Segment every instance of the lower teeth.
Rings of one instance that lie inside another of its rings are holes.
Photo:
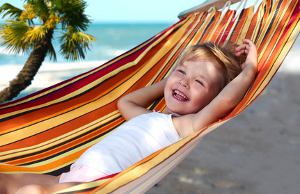
[[[181,101],[186,101],[186,99],[185,99],[179,95],[175,93],[174,96],[175,98]]]

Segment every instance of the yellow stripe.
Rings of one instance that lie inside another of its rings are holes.
[[[264,5],[260,5],[257,11],[258,13],[257,19],[256,22],[259,22],[257,23],[256,23],[255,27],[252,33],[251,40],[256,40],[256,36],[257,37],[259,32],[258,32],[260,25],[258,25],[263,18],[264,12]]]
[[[80,191],[92,188],[94,188],[111,179],[112,178],[108,178],[108,179],[96,181],[94,182],[84,183],[74,186],[70,187],[66,189],[61,190],[53,193],[54,194],[59,194],[68,192],[75,193],[77,192],[75,191]]]
[[[254,14],[254,6],[252,6],[248,8],[250,13],[247,13],[246,21],[243,26],[242,29],[242,30],[239,36],[237,44],[238,44],[242,43],[245,38],[250,26],[252,18],[253,18]]]

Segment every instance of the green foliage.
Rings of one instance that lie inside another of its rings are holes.
[[[62,41],[61,47],[61,51],[66,57],[68,59],[76,60],[80,58],[85,58],[84,54],[88,48],[89,42],[95,40],[95,38],[90,35],[87,34],[80,31],[76,31],[76,29],[69,27],[67,32],[63,34],[63,35],[61,38],[61,43]]]
[[[47,28],[44,26],[33,26],[35,27],[30,27],[27,31],[24,37],[24,41],[27,42],[31,43],[31,44],[41,41],[45,36],[47,32]]]
[[[2,45],[6,45],[12,52],[22,52],[29,51],[46,39],[48,33],[55,31],[61,31],[61,47],[60,52],[64,55],[66,59],[70,59],[75,60],[81,58],[85,58],[85,54],[89,46],[90,42],[95,40],[94,37],[83,32],[86,30],[90,21],[84,11],[86,7],[86,3],[82,0],[25,0],[24,9],[19,9],[8,3],[3,4],[0,8],[0,14],[2,14],[2,18],[8,17],[12,19],[6,21],[6,23],[0,27],[0,34],[3,40]],[[50,58],[56,60],[56,53],[51,41],[47,52],[50,56]]]
[[[52,59],[56,61],[56,59],[57,59],[55,50],[52,44],[53,43],[51,43],[47,52],[47,53],[50,57],[50,61]]]
[[[3,45],[6,45],[9,50],[16,53],[23,52],[29,49],[31,46],[29,42],[24,41],[24,37],[26,37],[26,34],[30,28],[26,22],[15,20],[17,21],[12,20],[8,20],[2,27],[2,28],[0,31],[0,35],[2,36],[3,40]]]
[[[81,30],[85,31],[87,29],[89,22],[89,20],[86,14],[84,14],[84,11],[86,7],[86,3],[84,1],[80,0],[56,0],[57,6],[57,10],[59,10],[60,15],[59,15],[62,20],[62,27],[67,29],[69,25],[73,28],[78,31]]]
[[[47,6],[47,1],[43,0],[36,0],[34,1],[28,1],[28,3],[32,5],[32,8],[33,10],[40,19],[45,22],[48,18],[50,14],[50,8],[52,8]]]
[[[3,4],[0,8],[0,14],[4,13],[3,14],[3,18],[4,17],[8,16],[12,18],[17,19],[19,18],[22,12],[22,10],[8,3]]]

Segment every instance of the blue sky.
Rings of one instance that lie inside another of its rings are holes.
[[[104,1],[100,0],[86,0],[88,6],[85,12],[89,15],[93,22],[134,22],[173,22],[178,20],[177,17],[180,12],[203,3],[206,0],[108,0]],[[24,0],[0,0],[0,5],[8,2],[18,7],[22,7]]]

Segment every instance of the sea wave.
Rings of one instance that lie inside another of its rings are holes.
[[[35,91],[55,84],[74,76],[81,74],[94,68],[100,66],[107,61],[92,61],[76,62],[54,63],[44,62],[39,71],[35,77],[32,83],[26,90],[32,91],[33,87]],[[19,64],[5,64],[0,66],[0,90],[8,86],[9,81],[15,78],[23,66]]]
[[[0,47],[0,55],[6,55],[13,56],[18,55],[16,56],[21,56],[24,54],[22,53],[15,53],[10,51],[7,47],[1,46]]]
[[[124,49],[116,49],[109,47],[105,47],[101,48],[94,49],[90,52],[87,52],[85,60],[90,61],[97,61],[101,60],[102,61],[106,61],[118,56],[126,52],[128,50]],[[9,51],[9,49],[0,46],[0,66],[11,64],[20,64],[25,63],[28,57],[28,53],[24,54],[21,53],[17,54],[14,53]],[[48,57],[46,58],[44,63],[51,63],[55,64],[58,62],[59,63],[78,63],[74,61],[70,62],[62,56],[58,54],[57,62],[56,62],[52,62]],[[91,62],[86,62],[89,63]]]

